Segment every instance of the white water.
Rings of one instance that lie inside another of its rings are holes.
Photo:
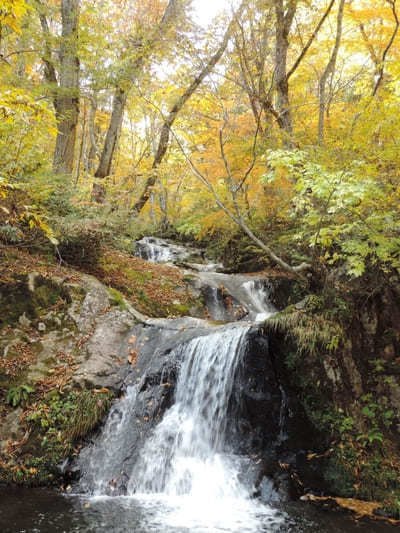
[[[210,335],[192,340],[185,346],[185,356],[176,386],[175,403],[166,413],[152,436],[145,444],[128,485],[128,493],[135,494],[144,502],[160,498],[164,526],[176,528],[188,528],[187,531],[214,532],[254,533],[261,530],[261,517],[271,531],[283,521],[274,510],[261,505],[250,499],[249,488],[242,485],[239,479],[240,458],[231,453],[225,440],[228,406],[233,384],[235,371],[238,365],[249,326],[242,326],[215,332]]]
[[[251,280],[243,283],[242,287],[246,292],[250,303],[250,307],[255,321],[260,322],[265,320],[277,312],[276,309],[269,300],[269,295],[265,286],[261,284],[255,280]]]
[[[245,319],[247,321],[262,322],[277,312],[277,310],[271,302],[271,288],[266,280],[262,278],[250,278],[245,275],[230,275],[214,272],[200,272],[199,276],[204,285],[208,286],[210,295],[208,304],[211,316],[215,320],[223,320],[226,315],[227,308],[223,298],[218,297],[222,289],[225,290],[224,294],[233,298],[241,307],[247,311]]]
[[[232,389],[234,376],[244,339],[248,331],[248,326],[244,326],[218,331],[206,336],[197,338],[187,343],[184,353],[184,359],[176,387],[174,405],[166,412],[162,421],[156,428],[153,435],[145,444],[128,486],[128,492],[155,493],[166,493],[170,495],[189,495],[200,496],[204,493],[208,498],[245,496],[229,456],[224,455],[225,435],[228,405]]]
[[[175,255],[172,250],[165,241],[152,237],[145,237],[140,241],[138,241],[139,249],[139,255],[144,258],[153,263],[170,261],[174,259]]]
[[[80,482],[81,488],[86,491],[88,490],[97,496],[101,496],[110,492],[113,488],[113,481],[122,475],[122,465],[123,459],[127,452],[127,443],[124,435],[126,434],[130,424],[134,423],[131,415],[132,407],[136,400],[138,389],[138,385],[128,387],[126,396],[112,407],[102,431],[100,438],[90,447],[86,449],[80,458],[81,465],[84,465]]]

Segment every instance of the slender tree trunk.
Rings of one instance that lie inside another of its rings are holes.
[[[123,117],[125,107],[127,99],[127,92],[120,88],[117,88],[114,95],[111,117],[98,167],[95,173],[95,177],[102,179],[110,174],[111,166]],[[95,183],[93,187],[92,196],[92,200],[101,204],[104,200],[105,194],[105,188],[103,184],[99,183]]]
[[[118,135],[121,129],[129,89],[141,73],[145,61],[151,54],[155,44],[162,39],[177,15],[178,0],[170,0],[155,34],[147,42],[142,45],[143,52],[133,63],[130,67],[128,75],[129,81],[129,88],[125,89],[117,87],[114,94],[111,117],[98,167],[95,173],[95,177],[101,180],[108,176],[110,172],[113,158],[117,145]],[[106,191],[102,183],[97,182],[94,185],[92,193],[92,200],[99,203],[104,201]]]
[[[160,226],[161,231],[166,232],[169,226],[168,211],[168,189],[164,185],[162,179],[160,179],[159,203],[161,213]]]
[[[80,67],[77,53],[78,49],[79,0],[62,0],[61,8],[62,20],[62,38],[60,54],[60,65],[59,86],[54,103],[55,107],[57,124],[57,135],[53,161],[53,171],[57,174],[71,174],[73,169],[74,153],[77,126],[79,115],[79,71]]]
[[[275,85],[277,93],[277,107],[283,131],[285,133],[283,141],[286,147],[293,147],[293,128],[292,115],[290,110],[289,89],[287,70],[287,59],[289,44],[288,37],[296,10],[297,1],[289,0],[285,10],[284,0],[274,0],[275,4],[276,26],[275,61]]]
[[[87,142],[85,151],[83,159],[84,159],[84,166],[85,174],[87,175],[91,172],[94,167],[95,160],[98,155],[98,151],[97,147],[99,134],[98,127],[95,122],[97,107],[97,99],[96,94],[90,98],[90,102],[88,118],[87,137]]]
[[[389,41],[383,53],[382,58],[378,72],[378,78],[375,84],[373,91],[373,96],[375,97],[382,82],[384,78],[384,70],[386,58],[394,42],[400,26],[400,21],[397,12],[396,4],[396,0],[387,0],[387,3],[391,6],[394,19],[395,25],[393,32]]]
[[[325,107],[326,105],[326,84],[329,76],[334,74],[336,63],[342,35],[343,19],[345,0],[340,0],[337,18],[337,22],[336,37],[334,47],[331,56],[319,82],[319,112],[318,135],[318,143],[323,146],[324,140]]]
[[[226,49],[234,27],[236,16],[242,9],[244,4],[242,3],[236,14],[231,21],[226,31],[223,39],[218,49],[205,65],[203,69],[193,81],[183,94],[178,98],[165,119],[161,131],[157,149],[152,165],[153,171],[160,165],[168,149],[171,128],[175,121],[179,113],[186,103],[196,91],[203,81],[212,71],[223,55]],[[157,174],[154,172],[147,180],[143,191],[133,208],[133,213],[139,213],[143,208],[149,198],[151,193],[151,189],[157,181]]]
[[[83,160],[84,153],[87,135],[86,134],[87,113],[86,106],[84,103],[82,111],[81,128],[81,134],[79,142],[79,146],[75,168],[75,185],[77,185],[79,181],[80,175],[81,164]]]

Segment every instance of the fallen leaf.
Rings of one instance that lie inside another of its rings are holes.
[[[336,503],[339,507],[350,510],[356,514],[357,518],[366,517],[376,520],[385,521],[394,524],[400,524],[400,520],[393,519],[379,515],[374,514],[374,511],[382,507],[382,504],[378,502],[368,502],[352,498],[319,497],[312,494],[306,494],[299,499],[304,501],[319,502],[331,502]]]

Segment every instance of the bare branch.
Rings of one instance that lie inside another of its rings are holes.
[[[329,76],[334,74],[338,53],[341,41],[345,0],[340,0],[339,8],[337,16],[337,26],[335,42],[333,50],[327,65],[321,77],[319,84],[320,101],[319,110],[318,137],[318,141],[321,146],[323,144],[324,134],[325,104],[325,97],[326,83]]]
[[[399,29],[400,23],[397,13],[396,8],[396,0],[386,0],[391,6],[393,15],[395,22],[395,27],[393,31],[392,35],[383,53],[382,58],[380,65],[379,74],[372,94],[373,98],[376,95],[384,76],[384,69],[386,57],[395,39],[397,33]]]
[[[261,113],[260,113],[258,117],[257,125],[256,130],[254,137],[252,149],[252,159],[249,166],[245,172],[243,177],[242,179],[237,186],[236,191],[237,192],[242,188],[245,182],[252,171],[255,165],[257,156],[256,151],[258,135],[260,131]]]
[[[327,8],[312,34],[296,60],[294,64],[287,74],[287,79],[289,79],[296,70],[300,64],[310,47],[317,35],[325,20],[328,16],[336,0],[331,0]]]
[[[235,216],[223,202],[213,186],[207,179],[198,169],[186,152],[181,142],[171,127],[171,132],[181,151],[193,174],[212,194],[216,203],[226,215],[242,229],[255,243],[259,248],[263,250],[272,261],[281,267],[286,271],[291,273],[299,277],[302,277],[302,272],[309,269],[311,265],[307,263],[302,263],[299,265],[293,267],[287,263],[273,252],[273,250],[260,240],[252,231],[243,220],[243,218]]]

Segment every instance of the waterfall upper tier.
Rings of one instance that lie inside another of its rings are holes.
[[[136,243],[136,253],[145,259],[155,262],[174,262],[185,266],[185,272],[194,279],[198,280],[210,318],[217,321],[230,322],[244,319],[248,321],[264,321],[278,311],[270,299],[273,293],[273,287],[269,281],[261,276],[252,275],[228,274],[219,273],[223,265],[210,262],[206,259],[204,251],[171,243],[166,240],[153,237],[145,237]],[[202,263],[196,263],[188,260],[196,256],[202,259]]]

